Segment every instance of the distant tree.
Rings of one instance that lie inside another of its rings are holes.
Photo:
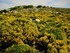
[[[27,5],[29,6],[24,5],[23,8],[33,8],[33,5]]]
[[[16,6],[16,7],[9,8],[11,12],[11,10],[16,10],[16,9],[20,8],[20,6]]]
[[[43,6],[39,5],[35,8],[41,8]]]
[[[1,10],[0,13],[5,12],[3,13],[9,12],[5,9],[3,10]]]
[[[46,8],[46,6],[43,6],[43,8]]]
[[[33,5],[28,5],[28,8],[33,8]]]

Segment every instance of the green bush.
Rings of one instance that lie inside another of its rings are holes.
[[[39,51],[33,48],[26,44],[24,45],[15,45],[17,44],[13,45],[10,47],[6,49],[6,53],[41,53]]]

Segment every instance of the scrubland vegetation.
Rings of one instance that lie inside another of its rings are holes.
[[[40,6],[42,5],[36,6],[29,5],[27,6],[18,6],[7,9],[1,10],[0,13],[0,53],[70,53],[70,8],[57,8],[45,6]]]

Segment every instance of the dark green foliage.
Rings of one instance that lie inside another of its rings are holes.
[[[28,8],[33,8],[33,5],[31,5],[25,6],[27,5],[23,6],[23,8],[27,9]]]
[[[43,6],[39,5],[35,8],[41,8]]]

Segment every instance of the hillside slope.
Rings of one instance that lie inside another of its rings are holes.
[[[5,9],[0,11],[0,49],[1,53],[5,52],[6,53],[13,53],[11,52],[16,53],[70,53],[70,8],[58,8],[42,6],[41,5],[37,6],[27,5],[29,6],[20,6],[14,7],[7,9]]]

